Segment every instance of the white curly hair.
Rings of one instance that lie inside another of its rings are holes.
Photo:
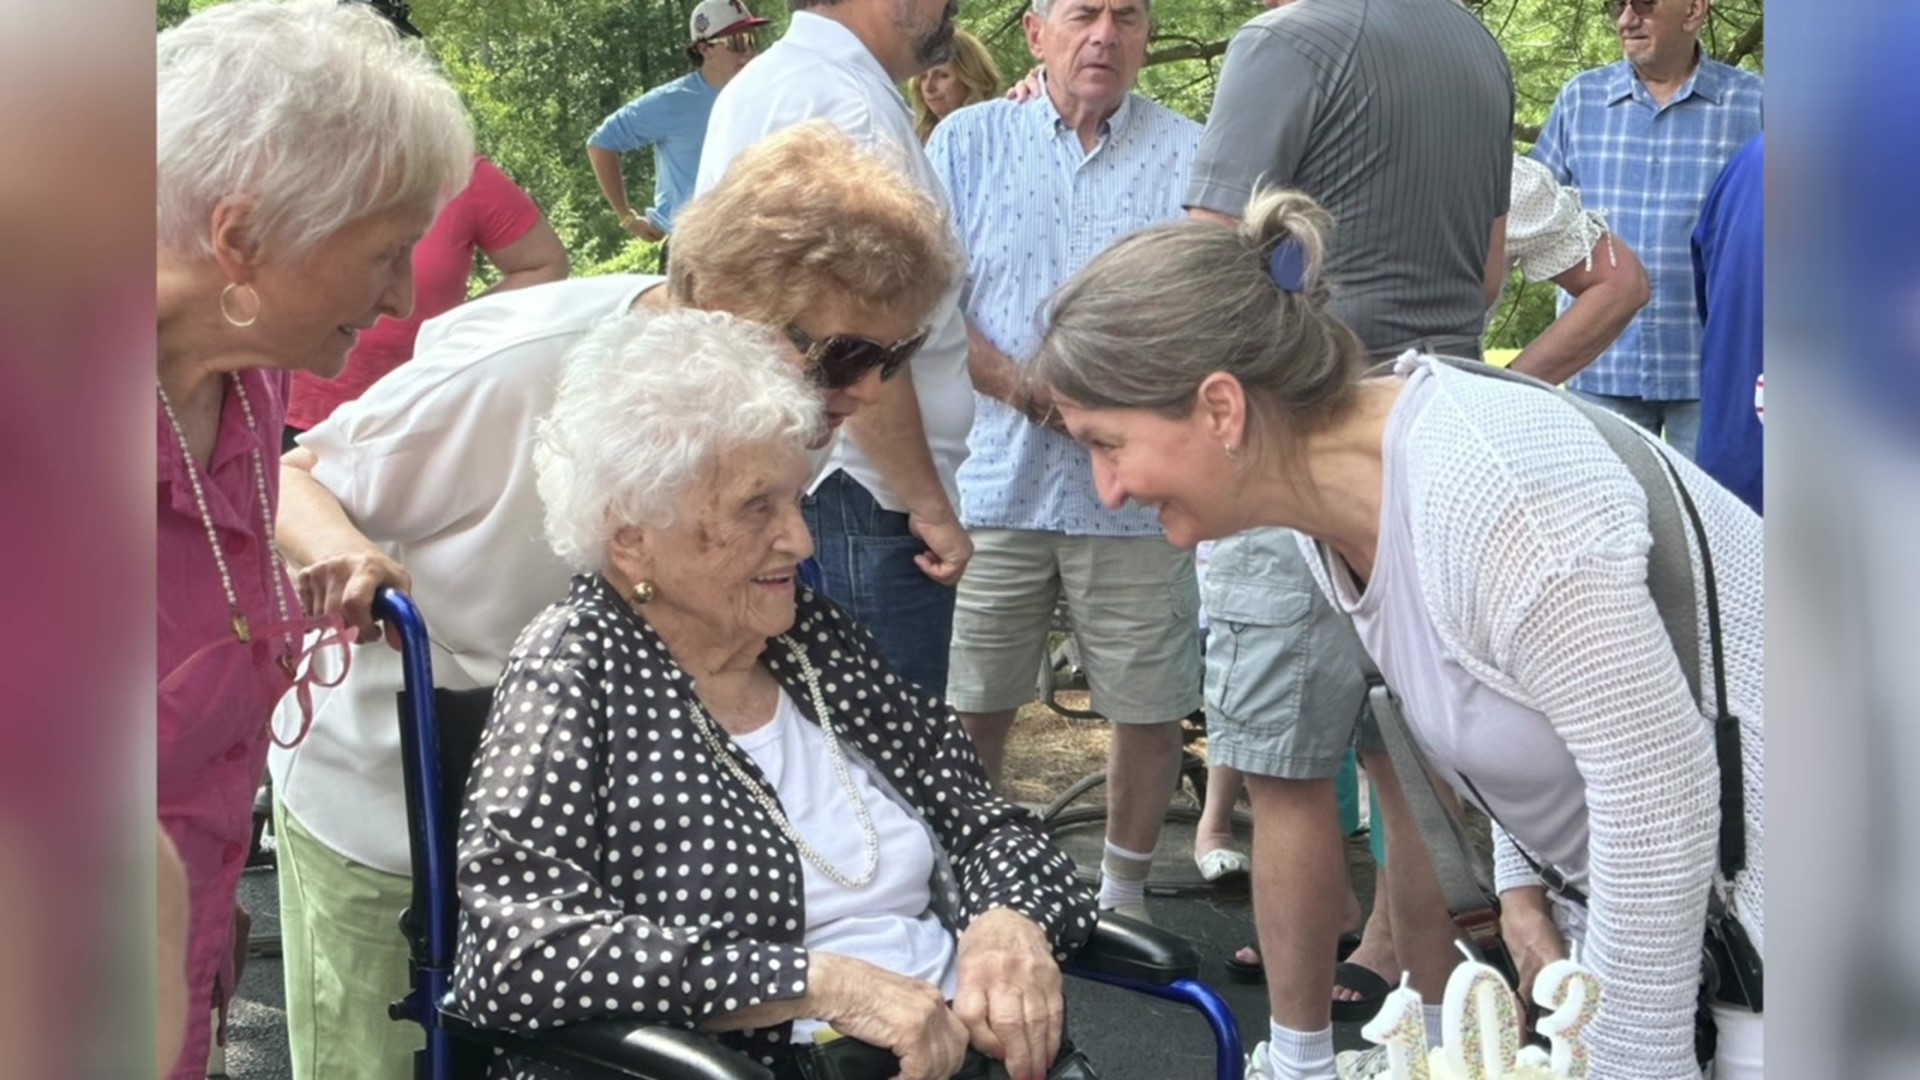
[[[772,329],[722,313],[683,309],[660,314],[622,313],[596,327],[570,350],[554,405],[538,427],[533,456],[538,489],[546,509],[546,533],[556,555],[579,571],[603,567],[607,542],[621,527],[670,527],[680,501],[715,457],[739,446],[766,444],[804,449],[816,442],[824,427],[824,403]]]

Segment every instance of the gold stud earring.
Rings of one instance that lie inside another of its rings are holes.
[[[643,580],[636,585],[631,594],[633,603],[637,605],[645,605],[655,597],[656,589],[652,582]]]

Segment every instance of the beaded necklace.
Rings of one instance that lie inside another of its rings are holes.
[[[692,698],[692,712],[709,747],[758,804],[772,817],[784,836],[794,844],[805,860],[838,885],[850,891],[861,889],[875,880],[879,855],[877,831],[868,808],[851,777],[843,749],[819,683],[819,674],[801,650],[790,640],[782,638],[789,656],[799,667],[817,713],[836,778],[853,805],[865,848],[864,869],[858,877],[850,876],[831,864],[799,833],[765,785],[748,773],[737,759],[733,745],[720,739],[718,725],[697,697]]]
[[[249,623],[239,603],[231,572],[209,512],[204,488],[200,476],[201,467],[192,454],[187,437],[164,387],[157,384],[158,397],[181,451],[195,504],[203,525],[229,608],[231,629],[237,640],[244,644],[253,640]],[[248,431],[254,436],[250,452],[257,496],[274,585],[272,589],[280,624],[290,621],[284,586],[286,570],[276,545],[271,501],[268,494],[263,456],[259,444],[256,418],[242,380],[237,373],[229,373],[232,387],[241,405]],[[294,662],[291,657],[281,657],[280,664],[292,678]]]

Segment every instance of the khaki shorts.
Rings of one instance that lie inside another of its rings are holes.
[[[1089,680],[1092,708],[1114,722],[1128,724],[1166,723],[1179,720],[1202,705],[1198,591],[1193,556],[1158,537],[1090,537],[1038,531],[981,529],[970,533],[976,549],[958,588],[947,695],[956,711],[982,713],[1015,709],[1034,700],[1036,683],[1057,599],[1063,594]]]

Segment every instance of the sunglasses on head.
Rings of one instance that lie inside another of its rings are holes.
[[[1656,9],[1658,5],[1658,0],[1605,0],[1605,10],[1610,18],[1617,19],[1630,6],[1636,15],[1643,18],[1650,16]]]
[[[789,338],[805,357],[807,374],[816,385],[826,390],[843,390],[858,383],[870,372],[878,368],[883,380],[892,378],[917,352],[929,333],[926,327],[891,345],[884,345],[866,338],[848,335],[832,335],[816,341],[795,326],[789,325],[786,331]]]

